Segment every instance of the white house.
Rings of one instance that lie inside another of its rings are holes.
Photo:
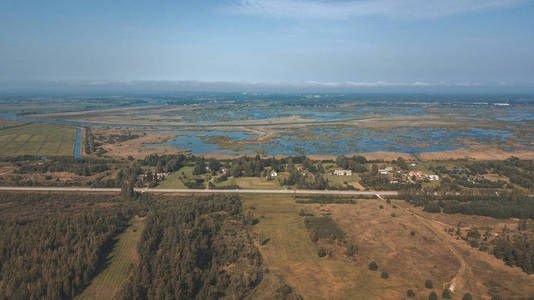
[[[439,181],[439,175],[428,175],[428,179],[431,181]]]
[[[335,170],[333,173],[334,175],[339,176],[350,176],[352,175],[352,171],[350,170]]]
[[[271,170],[270,175],[272,177],[277,177],[278,175],[278,174],[275,170]]]

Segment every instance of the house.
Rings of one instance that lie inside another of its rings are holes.
[[[222,168],[221,170],[223,174],[228,174],[229,170],[226,168]]]
[[[350,170],[335,170],[333,173],[334,175],[339,176],[350,176],[352,175],[352,171]]]
[[[380,169],[379,172],[379,174],[386,175],[388,174],[388,171],[384,169]]]
[[[303,171],[304,168],[303,165],[299,165],[298,167],[297,165],[297,170],[299,171]]]
[[[156,173],[156,179],[158,180],[162,180],[170,174],[167,172],[162,172],[160,173]]]
[[[275,170],[271,170],[270,175],[272,177],[277,177],[278,175],[278,174]]]
[[[428,175],[428,179],[431,181],[439,181],[439,175]]]
[[[386,167],[384,170],[388,172],[394,171],[393,170],[393,168],[391,167]]]

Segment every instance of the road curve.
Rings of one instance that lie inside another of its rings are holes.
[[[268,194],[312,194],[335,195],[378,195],[382,196],[387,195],[397,195],[397,191],[350,191],[328,190],[271,190],[249,189],[159,189],[135,188],[135,191],[139,192],[158,193],[245,193]],[[120,192],[121,188],[99,188],[77,187],[12,187],[0,186],[0,191],[33,191],[66,192]]]

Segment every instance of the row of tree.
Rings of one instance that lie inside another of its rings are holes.
[[[112,248],[114,237],[124,229],[130,217],[131,213],[127,208],[116,204],[120,201],[118,197],[105,195],[39,194],[1,193],[0,198],[2,209],[0,209],[0,299],[69,299],[80,293],[104,264],[104,259]]]
[[[140,263],[120,294],[118,299],[214,299],[226,296],[233,299],[240,299],[261,280],[261,257],[248,234],[240,200],[237,196],[224,195],[175,200],[171,199],[158,201],[149,215],[138,249],[140,257]]]

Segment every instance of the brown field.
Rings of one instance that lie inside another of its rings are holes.
[[[424,152],[417,155],[423,160],[439,160],[462,159],[468,158],[468,159],[491,160],[503,160],[512,157],[516,157],[522,159],[534,159],[534,151],[514,151],[512,152],[504,151],[493,146],[477,145],[469,148],[463,149],[457,149],[448,151],[432,152]]]
[[[382,200],[358,200],[356,205],[344,204],[296,204],[292,196],[272,195],[246,195],[243,199],[245,209],[252,211],[260,222],[252,228],[268,270],[262,282],[250,297],[254,299],[268,299],[279,286],[286,283],[306,299],[400,299],[406,296],[406,291],[411,288],[417,295],[415,299],[428,299],[429,289],[424,287],[425,280],[430,279],[434,284],[434,290],[439,296],[445,287],[453,287],[453,299],[461,299],[466,292],[470,292],[476,299],[490,299],[493,292],[505,297],[525,297],[534,295],[534,275],[528,275],[517,268],[508,266],[491,255],[469,247],[463,240],[459,240],[443,231],[459,222],[467,228],[472,225],[494,227],[496,231],[507,222],[491,218],[456,215],[427,214],[400,201],[392,201],[396,208]],[[318,246],[311,241],[302,216],[298,212],[302,209],[312,212],[316,215],[330,215],[345,233],[346,243],[353,243],[360,250],[354,258],[345,255],[346,244],[335,242],[331,244],[320,242],[320,246],[331,249],[333,256],[320,258],[317,254]],[[370,271],[367,266],[372,260],[378,263],[378,271]],[[388,279],[381,279],[379,273],[384,270],[390,274]],[[264,246],[259,243],[267,238],[271,239]],[[411,230],[416,234],[411,237]]]

